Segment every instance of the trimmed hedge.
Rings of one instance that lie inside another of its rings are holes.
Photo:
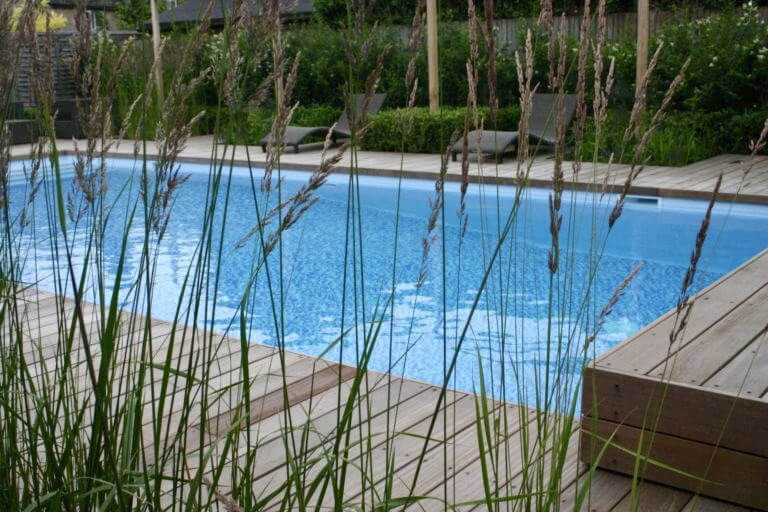
[[[462,132],[466,108],[445,108],[433,115],[426,107],[415,107],[413,129],[405,143],[404,149],[397,110],[384,110],[368,118],[371,125],[361,145],[361,149],[368,150],[399,152],[403,149],[407,152],[420,153],[436,153],[444,151],[452,132],[456,130]],[[291,123],[300,126],[331,126],[340,117],[340,110],[334,107],[318,106],[298,107]],[[275,112],[265,109],[257,109],[247,113],[247,123],[248,143],[256,144],[270,131]],[[497,120],[499,129],[512,130],[516,129],[519,118],[519,110],[516,106],[499,109]],[[480,108],[480,116],[486,120],[486,127],[490,129],[487,108]]]
[[[334,107],[324,106],[315,106],[301,107],[297,108],[291,121],[291,125],[306,126],[330,126],[337,121],[341,113],[340,109]],[[248,134],[250,143],[257,144],[271,129],[275,113],[273,109],[258,109],[248,112],[246,121]]]
[[[757,138],[768,115],[768,110],[741,112],[727,110],[715,112],[673,112],[669,114],[647,147],[645,154],[651,165],[681,166],[725,153],[748,153],[750,141]],[[463,131],[466,107],[444,107],[440,112],[433,114],[425,107],[415,107],[412,133],[403,141],[397,110],[385,110],[369,117],[370,128],[361,144],[362,150],[436,154],[444,152],[452,133]],[[598,161],[607,161],[613,152],[615,162],[629,163],[635,146],[623,147],[623,135],[629,119],[629,112],[610,111],[598,152]],[[341,112],[334,107],[313,106],[298,108],[291,123],[303,126],[331,126],[338,118]],[[274,114],[271,110],[260,109],[248,112],[246,124],[249,143],[256,144],[269,132]],[[498,113],[496,129],[515,131],[519,120],[519,107],[502,107]],[[584,159],[591,160],[595,145],[593,126],[588,125],[585,135]],[[491,129],[487,108],[480,108],[480,115],[485,121],[485,129]]]
[[[397,110],[387,110],[371,116],[369,120],[371,126],[362,143],[362,149],[369,150],[397,152],[404,151],[410,153],[443,153],[453,131],[463,132],[466,107],[443,108],[440,112],[432,114],[427,107],[416,107],[414,111],[414,119],[412,131],[404,141],[400,127]],[[497,128],[501,130],[515,130],[519,119],[519,108],[515,107],[500,108],[497,117]],[[485,129],[490,129],[488,108],[480,108],[480,116],[485,119]]]

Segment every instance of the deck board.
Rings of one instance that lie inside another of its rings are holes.
[[[384,491],[386,458],[381,456],[386,431],[400,433],[391,440],[395,452],[393,496],[420,495],[441,498],[446,491],[455,503],[483,499],[481,454],[477,453],[477,426],[474,415],[476,396],[449,390],[443,408],[448,419],[446,432],[438,420],[415,488],[411,489],[416,467],[415,459],[423,448],[423,438],[429,426],[440,388],[400,378],[369,372],[369,390],[363,392],[354,405],[347,500],[370,503]],[[274,348],[251,343],[247,356],[253,387],[250,418],[237,417],[232,409],[237,397],[229,392],[222,393],[205,424],[193,422],[185,439],[175,437],[181,400],[179,383],[169,383],[163,430],[168,435],[163,445],[185,442],[193,461],[196,451],[223,437],[234,422],[242,421],[238,443],[255,453],[254,490],[265,493],[281,486],[286,464],[284,448],[285,412],[290,412],[295,427],[311,424],[314,432],[308,439],[307,449],[317,454],[326,446],[335,429],[339,407],[346,405],[355,368],[288,352],[284,354],[287,387],[283,396],[283,379],[275,369],[280,365]],[[491,487],[502,496],[521,491],[523,431],[529,438],[536,436],[532,410],[515,405],[490,402],[489,406],[506,429],[494,435],[493,452],[486,451],[482,457],[499,456],[499,478],[490,480]],[[161,364],[167,357],[195,359],[203,345],[191,342],[207,334],[202,331],[153,319],[152,360]],[[207,333],[214,343],[205,350],[217,351],[212,367],[193,366],[195,375],[208,376],[211,392],[242,380],[240,341]],[[598,469],[588,500],[590,510],[622,510],[632,485],[630,478]],[[578,434],[571,438],[563,472],[561,503],[563,511],[572,507],[576,489],[585,477],[586,466],[579,462]],[[664,506],[679,511],[691,501],[692,493],[646,483],[648,488],[641,497],[641,507]],[[115,384],[113,400],[124,400],[133,380],[129,370],[138,356],[136,343],[128,342],[116,352],[120,377]],[[149,402],[143,424],[148,439],[155,424],[152,417],[158,409]],[[441,500],[426,500],[408,510],[443,510]],[[716,501],[705,501],[710,510],[728,512],[746,510]],[[361,432],[375,434],[375,442],[364,450],[354,443]],[[155,402],[159,390],[157,379],[145,383],[148,401]],[[227,493],[233,483],[230,472],[223,473],[216,491]],[[355,464],[363,464],[374,476],[361,496],[363,476]],[[85,374],[79,374],[78,393],[88,393],[90,382]],[[144,317],[125,315],[124,327],[144,324]],[[95,330],[99,309],[85,303],[91,313],[88,320]],[[154,458],[155,446],[146,445],[148,461]],[[547,449],[543,467],[548,467],[552,451]],[[484,507],[469,505],[460,510],[480,510]],[[176,341],[172,349],[168,341],[173,331]],[[73,352],[74,358],[84,358],[82,350]],[[301,434],[299,429],[292,436],[298,443]],[[198,406],[192,405],[192,415],[199,414]],[[148,373],[158,379],[159,369]],[[120,339],[126,342],[130,337],[124,332]],[[51,301],[41,294],[44,305]],[[323,504],[331,503],[327,495]],[[287,411],[284,397],[288,397]]]
[[[693,341],[682,348],[670,357],[671,364],[667,365],[663,362],[649,372],[649,375],[661,378],[666,378],[679,382],[700,385],[726,366],[754,340],[765,334],[766,325],[756,320],[763,314],[765,305],[768,301],[768,285],[766,285],[727,314]],[[730,381],[722,380],[721,387],[722,391],[737,392],[742,383],[735,379]]]
[[[716,324],[733,309],[764,287],[768,280],[768,252],[763,252],[703,290],[694,304],[686,329],[670,349],[669,335],[675,322],[674,311],[666,314],[635,335],[606,354],[595,364],[617,370],[645,374],[657,367],[679,348],[690,342]],[[633,343],[640,335],[643,339],[643,343]]]
[[[743,350],[726,365],[701,385],[717,389],[726,389],[737,392],[742,395],[768,400],[768,387],[763,376],[768,374],[768,341],[765,332],[757,337]],[[768,328],[767,324],[764,328]]]

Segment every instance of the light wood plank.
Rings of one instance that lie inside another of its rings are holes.
[[[768,404],[760,399],[723,393],[714,393],[700,386],[664,381],[650,377],[588,368],[585,372],[583,384],[583,422],[591,423],[593,418],[615,422],[663,433],[708,444],[720,446],[768,457]]]
[[[655,368],[678,349],[693,341],[701,334],[716,324],[734,308],[760,290],[768,280],[768,251],[764,251],[747,262],[742,266],[723,277],[698,294],[684,334],[670,347],[669,336],[675,322],[674,310],[668,313],[596,361],[595,366],[641,374],[645,374]]]
[[[768,508],[768,495],[765,491],[765,479],[768,474],[768,458],[760,457],[700,443],[659,433],[654,434],[652,445],[648,448],[648,433],[643,434],[641,429],[602,420],[596,426],[589,422],[583,422],[582,428],[591,430],[603,441],[613,436],[612,443],[631,451],[636,451],[642,434],[645,442],[642,452],[646,456],[676,470],[671,471],[650,462],[642,468],[642,477],[651,481],[660,482],[679,488],[689,490],[747,506],[764,509]],[[636,459],[635,455],[618,449],[612,445],[607,448],[600,463],[602,467],[627,474],[632,474]],[[588,463],[598,455],[596,451],[591,450],[585,434],[582,438],[582,453]],[[688,477],[680,471],[696,477]]]

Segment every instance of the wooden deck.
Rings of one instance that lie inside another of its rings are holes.
[[[313,429],[307,445],[312,451],[324,450],[328,435],[333,435],[339,406],[347,403],[355,368],[295,353],[285,353],[285,380],[280,376],[278,353],[271,347],[251,343],[243,355],[240,341],[179,326],[172,348],[170,342],[173,326],[164,321],[151,319],[152,343],[149,359],[161,365],[171,349],[173,358],[189,357],[190,361],[206,349],[215,364],[208,368],[194,367],[195,375],[206,378],[209,396],[218,396],[216,407],[204,424],[200,424],[198,399],[193,397],[189,424],[196,425],[186,441],[187,454],[193,461],[201,448],[216,444],[223,437],[235,414],[236,392],[229,386],[242,380],[242,368],[248,360],[252,393],[250,422],[237,441],[256,458],[252,485],[255,493],[274,491],[285,478],[284,414],[288,406],[295,426],[312,423]],[[379,475],[370,482],[379,491],[384,484],[386,457],[381,457],[386,432],[397,432],[391,448],[395,470],[394,495],[405,495],[412,489],[415,495],[441,497],[446,487],[452,504],[484,498],[475,416],[475,397],[467,393],[449,392],[444,403],[451,419],[446,431],[439,420],[416,486],[410,489],[418,456],[440,390],[432,385],[371,372],[354,414],[354,432],[368,432],[372,441],[364,450],[353,443],[346,489],[348,501],[360,502],[361,473],[357,463],[365,459],[369,465],[366,474]],[[58,349],[60,322],[74,313],[74,302],[66,298],[60,310],[61,301],[50,293],[32,290],[25,295],[24,324],[29,340],[27,355],[37,378],[42,380],[51,371]],[[501,494],[512,492],[522,479],[522,423],[527,423],[529,436],[533,428],[533,412],[513,404],[489,403],[499,417],[505,417],[508,426],[491,449],[506,453],[509,468],[504,479],[489,484]],[[749,510],[654,483],[647,482],[640,485],[639,511],[685,511],[740,512]],[[613,472],[597,470],[585,509],[592,511],[621,511],[630,509],[631,479]],[[587,465],[579,461],[579,434],[575,432],[569,444],[560,502],[561,510],[571,510],[578,491],[583,485]],[[121,325],[122,342],[116,354],[117,367],[124,373],[141,357],[130,333],[147,325],[146,318],[125,313]],[[179,440],[175,436],[182,409],[180,383],[172,384],[165,396],[170,402],[163,421],[168,437],[163,442],[164,448]],[[85,396],[91,391],[84,364],[85,354],[79,338],[73,350],[77,392]],[[734,343],[733,363],[705,382],[713,386],[729,382],[728,375],[746,360],[754,340],[754,332],[741,358]],[[156,411],[158,383],[146,383],[145,439],[152,439],[150,414]],[[87,303],[82,310],[91,334],[98,332],[99,308]],[[115,381],[115,396],[123,396],[131,381],[129,374]],[[424,501],[414,510],[444,510],[441,501]],[[703,318],[712,318],[703,310],[692,320],[691,331],[703,329]],[[231,476],[226,470],[217,489],[226,497]],[[756,263],[768,262],[768,254],[733,275],[747,277]],[[749,425],[758,441],[768,424]],[[655,367],[649,359],[645,367],[636,369],[652,375]],[[153,445],[145,447],[149,462],[154,455]],[[621,347],[610,356],[617,357],[629,352]],[[218,509],[225,510],[225,501],[214,501]],[[764,349],[758,364],[766,365]],[[759,393],[750,383],[743,388]],[[760,397],[765,398],[765,387],[759,388]],[[664,319],[655,325],[665,327]],[[470,505],[461,510],[475,510]]]
[[[631,194],[700,199],[709,199],[719,172],[724,173],[720,196],[722,200],[764,204],[768,204],[768,155],[757,156],[748,175],[744,179],[742,162],[748,160],[748,156],[725,154],[682,167],[647,166],[635,180]],[[402,172],[408,177],[434,179],[440,168],[440,156],[432,154],[404,154],[362,151],[356,154],[357,165],[361,172],[373,175],[394,176]],[[629,172],[629,165],[585,164],[575,180],[570,163],[564,166],[566,187],[588,190],[599,189],[606,183],[608,191],[620,191]],[[501,164],[473,161],[470,168],[471,180],[492,183],[512,184],[516,171],[515,158],[508,158]],[[214,155],[213,137],[209,136],[191,137],[179,160],[207,164]],[[320,150],[316,144],[307,146],[298,154],[286,152],[281,157],[281,165],[287,169],[314,169],[319,164]],[[265,156],[258,146],[240,147],[223,155],[223,145],[217,157],[241,165],[250,161],[257,165],[265,163]],[[553,162],[548,154],[536,158],[530,170],[529,179],[532,186],[551,186]],[[133,159],[133,141],[124,141],[110,152],[112,156]],[[16,159],[29,158],[30,147],[26,145],[12,146],[12,157]],[[56,144],[62,155],[72,154],[74,146],[72,141],[60,140]],[[460,163],[450,162],[447,179],[460,180]],[[338,166],[342,170],[351,166],[348,152]],[[151,143],[147,148],[148,155],[153,156],[156,150]]]
[[[650,457],[707,481],[691,478],[649,464],[643,474],[647,478],[768,511],[768,313],[768,254],[766,250],[698,294],[686,328],[671,344],[670,337],[675,321],[675,312],[670,312],[593,363],[585,372],[582,427],[606,438],[615,432],[617,443],[636,452],[641,431],[647,440],[654,439]],[[632,474],[635,457],[617,449],[608,449],[600,466]],[[589,461],[591,436],[584,434],[582,455]]]

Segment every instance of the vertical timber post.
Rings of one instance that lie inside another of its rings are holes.
[[[155,69],[155,76],[158,99],[161,104],[163,101],[163,86],[162,69],[160,45],[161,47],[159,20],[159,16],[157,4],[157,0],[150,0],[151,18],[153,49],[153,55],[156,62]]]
[[[427,46],[428,68],[428,81],[429,107],[431,112],[436,112],[439,108],[439,78],[438,33],[437,0],[426,0],[427,28]]]
[[[639,93],[642,80],[646,73],[648,62],[649,40],[649,0],[638,0],[637,9],[637,50],[636,73],[636,95]]]

